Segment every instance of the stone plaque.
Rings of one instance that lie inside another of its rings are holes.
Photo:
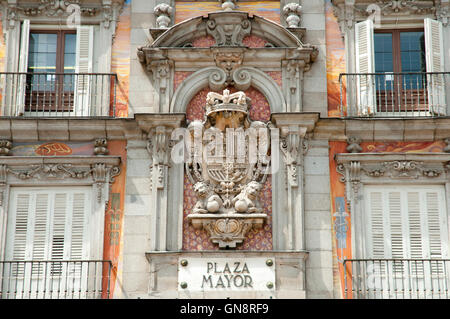
[[[275,259],[263,257],[235,258],[187,258],[178,258],[178,290],[203,291],[275,291]]]

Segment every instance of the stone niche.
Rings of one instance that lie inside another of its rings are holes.
[[[259,121],[251,121],[248,115],[247,97],[242,91],[231,94],[228,90],[224,90],[223,95],[213,92],[208,93],[206,100],[205,115],[203,121],[194,121],[189,124],[188,128],[191,140],[191,152],[186,165],[186,172],[193,185],[198,200],[187,217],[195,229],[205,229],[208,233],[210,240],[221,248],[234,248],[243,242],[247,233],[252,229],[258,229],[262,228],[267,218],[259,202],[259,193],[267,177],[270,167],[268,157],[270,147],[269,124]]]

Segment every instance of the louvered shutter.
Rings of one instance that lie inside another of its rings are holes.
[[[17,261],[62,260],[81,260],[89,258],[89,242],[88,221],[90,202],[90,187],[74,187],[70,189],[32,188],[11,188],[10,212],[8,216],[8,227],[6,259]],[[49,288],[54,276],[71,277],[73,281],[66,281],[67,287],[57,287],[60,289],[79,288],[81,284],[82,263],[52,262],[49,266],[44,263],[33,263],[33,267],[13,263],[10,273],[14,278],[18,291],[26,292],[30,285],[44,290]],[[39,295],[41,291],[32,290]],[[41,283],[46,278],[46,282]]]
[[[444,56],[443,33],[442,23],[438,21],[427,18],[424,21],[425,45],[427,72],[444,72]],[[428,99],[429,109],[433,114],[446,115],[446,110],[445,81],[444,74],[427,74]]]
[[[367,247],[365,257],[371,259],[393,259],[397,261],[374,262],[376,273],[383,275],[376,278],[380,281],[378,287],[391,285],[420,292],[423,296],[431,294],[431,287],[438,285],[437,278],[443,275],[445,270],[440,259],[447,258],[448,242],[445,189],[441,186],[365,186],[367,224],[366,222],[366,239]],[[433,259],[437,262],[421,261],[423,259]],[[415,278],[411,282],[403,278]],[[393,297],[387,293],[383,297]],[[407,263],[405,259],[413,259]],[[400,277],[400,282],[394,279]]]
[[[18,72],[26,73],[28,69],[29,38],[30,30],[30,20],[24,20],[22,24],[21,31],[20,51],[19,60]],[[14,112],[16,116],[20,116],[24,114],[25,105],[26,83],[26,74],[20,74],[17,82],[18,83],[17,94],[17,100]]]
[[[75,113],[82,116],[89,115],[92,110],[90,111],[92,82],[92,76],[87,75],[86,73],[93,73],[93,39],[94,35],[93,30],[93,26],[77,26],[76,56],[76,71],[77,75],[75,81]]]
[[[365,116],[375,113],[376,105],[375,76],[368,73],[375,73],[374,50],[374,29],[372,20],[367,20],[356,24],[355,25],[356,51],[356,73],[358,73],[356,80],[357,92],[357,97],[358,115]]]

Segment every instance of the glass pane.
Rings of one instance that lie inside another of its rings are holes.
[[[393,72],[393,57],[392,34],[390,33],[374,33],[374,42],[375,64],[375,72],[380,73]],[[394,77],[391,75],[376,75],[375,81],[377,90],[392,90]]]
[[[75,73],[76,59],[76,34],[65,34],[65,38],[64,45],[65,43],[64,52],[64,68],[63,73]],[[73,75],[64,75],[64,91],[74,91],[75,80]]]
[[[417,32],[400,32],[400,48],[402,73],[414,73],[412,74],[403,74],[403,89],[415,89],[423,87],[423,78],[422,72],[426,72],[425,51],[424,32],[421,31]]]
[[[29,47],[28,72],[33,73],[56,73],[57,39],[57,34],[47,33],[38,33],[32,32],[30,34]],[[28,77],[28,87],[33,91],[52,91],[55,87],[55,76],[50,74],[37,74]]]

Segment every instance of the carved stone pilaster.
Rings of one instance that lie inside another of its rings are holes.
[[[286,80],[283,83],[283,89],[285,97],[288,107],[289,111],[294,112],[301,112],[303,108],[302,105],[302,100],[303,74],[307,65],[304,60],[283,60],[282,63],[282,68],[283,76]]]
[[[12,142],[8,140],[0,140],[0,156],[6,156],[10,154],[12,146]]]
[[[147,146],[147,150],[149,153],[151,160],[150,170],[151,178],[151,187],[157,189],[164,189],[166,186],[167,174],[167,170],[169,165],[170,147],[170,132],[172,131],[164,126],[157,126],[150,130],[148,135]]]
[[[4,164],[0,164],[0,207],[4,206],[3,205],[4,195],[5,187],[6,189],[7,169],[6,171],[7,166]]]
[[[170,103],[171,94],[172,92],[174,65],[173,61],[167,59],[165,60],[156,60],[147,65],[148,72],[151,72],[154,92],[153,96],[154,100],[154,104],[157,109],[155,112],[168,112]]]
[[[299,174],[298,170],[303,168],[303,158],[307,150],[307,144],[305,139],[306,129],[305,127],[298,128],[300,127],[290,126],[292,127],[282,127],[281,130],[280,144],[280,148],[283,154],[287,169],[287,180],[291,188],[292,187],[299,187]]]

